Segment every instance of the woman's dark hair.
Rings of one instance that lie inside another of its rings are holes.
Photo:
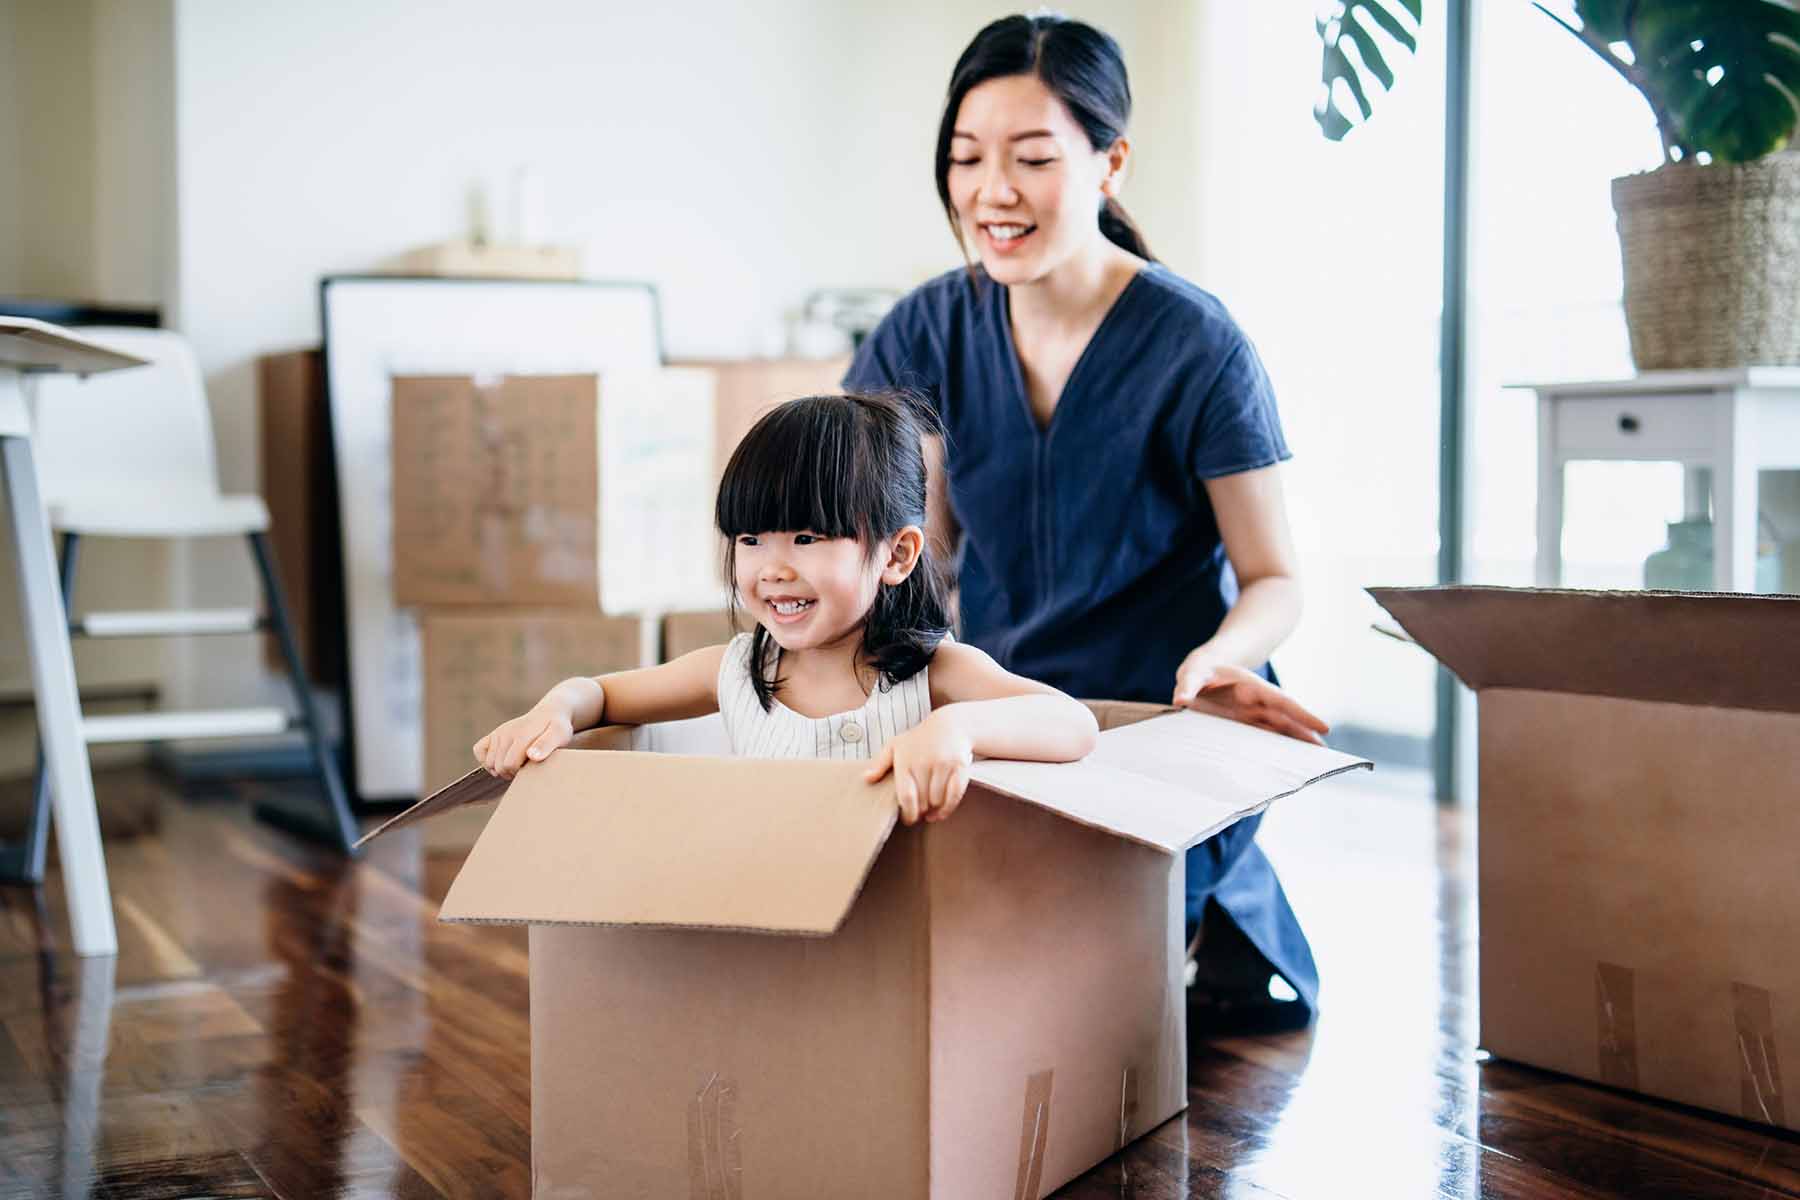
[[[714,518],[727,543],[723,567],[735,622],[740,602],[735,587],[736,537],[773,532],[809,532],[828,537],[855,537],[871,555],[879,542],[908,526],[925,524],[927,479],[921,441],[926,434],[942,436],[943,428],[928,406],[899,392],[816,396],[782,403],[757,421],[733,453],[722,478]],[[880,586],[863,626],[862,658],[876,671],[884,688],[900,683],[927,666],[950,626],[947,582],[927,547],[903,583]],[[758,622],[753,630],[750,660],[753,688],[766,712],[784,681],[767,676],[768,631]]]
[[[1015,15],[996,20],[979,31],[958,60],[952,74],[937,139],[935,173],[938,193],[958,244],[968,254],[948,184],[951,144],[956,120],[966,94],[981,83],[998,78],[1027,75],[1036,77],[1069,111],[1095,151],[1106,151],[1124,134],[1130,116],[1131,94],[1123,57],[1115,40],[1095,27],[1060,15],[1043,14],[1032,16]],[[1102,233],[1115,244],[1149,261],[1154,258],[1137,226],[1116,198],[1106,197],[1098,218]]]

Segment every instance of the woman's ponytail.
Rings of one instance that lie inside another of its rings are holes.
[[[1147,261],[1154,261],[1154,256],[1150,251],[1141,231],[1120,202],[1115,197],[1107,197],[1100,211],[1099,226],[1104,236],[1114,244]]]

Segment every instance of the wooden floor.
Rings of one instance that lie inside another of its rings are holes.
[[[423,854],[410,833],[375,847],[366,861],[349,867],[248,819],[245,793],[184,801],[139,770],[100,775],[120,942],[117,959],[70,958],[60,890],[0,889],[0,1197],[526,1197],[530,1184],[526,946],[519,930],[436,925],[433,918],[457,859]],[[1471,844],[1467,820],[1380,782],[1330,784],[1277,805],[1263,835],[1318,950],[1327,1009],[1310,1031],[1255,1038],[1193,1038],[1189,1111],[1059,1193],[1069,1198],[1628,1197],[1800,1197],[1800,1140],[1509,1065],[1474,1061]]]

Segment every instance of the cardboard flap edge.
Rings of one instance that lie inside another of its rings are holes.
[[[497,801],[509,788],[509,781],[491,775],[483,768],[477,767],[452,783],[427,796],[362,836],[352,846],[358,851],[376,839],[392,831],[424,821],[440,814],[471,805]]]

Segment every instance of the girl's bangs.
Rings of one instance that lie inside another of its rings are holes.
[[[826,397],[788,401],[758,423],[733,454],[721,482],[715,513],[717,528],[729,539],[744,534],[807,531],[829,537],[871,537],[857,514],[870,512],[870,473],[866,450],[858,445],[856,423],[841,406],[833,413]]]

